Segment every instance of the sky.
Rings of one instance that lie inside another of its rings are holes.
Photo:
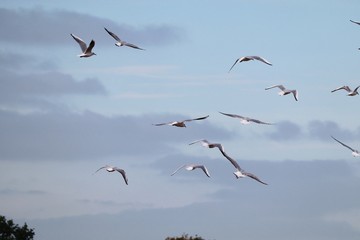
[[[333,140],[331,135],[355,149],[360,149],[359,96],[349,97],[344,90],[330,91],[345,84],[353,89],[360,85],[359,68],[360,27],[348,20],[360,21],[360,2],[353,0],[286,1],[282,0],[166,1],[160,0],[112,1],[88,1],[2,0],[0,4],[0,153],[0,214],[20,224],[26,223],[35,230],[35,240],[143,239],[157,240],[186,233],[213,240],[246,238],[251,240],[324,239],[358,239],[360,235],[360,160],[351,156],[351,151]],[[233,165],[216,150],[188,144],[199,139],[221,143],[228,155],[237,160],[243,169],[256,175],[269,185],[264,185],[249,178],[235,179]],[[79,59],[80,47],[69,34],[78,36],[88,43],[93,39],[96,43],[93,49],[97,56]],[[239,120],[222,115],[218,112],[232,113],[257,119],[274,125],[241,124]],[[201,170],[172,172],[180,166],[187,163],[205,164],[212,177],[206,177]],[[272,62],[272,67],[257,61],[241,62],[228,72],[237,58],[256,54]],[[300,92],[297,102],[292,95],[278,96],[279,89],[264,90],[277,83]],[[115,40],[105,32],[105,27],[123,39],[146,50],[115,46]],[[125,169],[129,182],[126,186],[120,174],[96,170],[107,164]],[[152,125],[207,116],[206,120],[187,122],[187,128]]]

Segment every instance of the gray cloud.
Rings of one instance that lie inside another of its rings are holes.
[[[149,45],[160,45],[169,44],[180,39],[182,34],[180,29],[169,25],[149,25],[139,28],[130,25],[118,23],[111,20],[80,13],[62,10],[46,11],[40,8],[30,9],[20,9],[16,10],[10,9],[0,8],[0,31],[7,34],[1,34],[0,41],[9,42],[18,44],[35,45],[41,46],[46,45],[50,46],[68,43],[71,41],[70,33],[78,35],[85,40],[94,38],[95,40],[106,41],[108,44],[112,38],[104,31],[103,27],[107,27],[120,36],[125,38],[129,41],[134,39],[138,43]]]
[[[34,196],[39,195],[43,195],[48,194],[47,192],[39,190],[18,190],[6,188],[7,189],[0,189],[0,195],[8,196],[9,195],[32,195]]]
[[[83,113],[73,113],[68,111],[60,112],[33,113],[24,115],[12,112],[0,111],[0,145],[1,159],[38,159],[43,160],[60,159],[64,160],[69,159],[94,159],[102,157],[111,157],[121,155],[134,155],[161,154],[165,153],[174,148],[170,145],[179,143],[186,144],[191,140],[199,138],[199,136],[207,136],[209,132],[218,135],[219,138],[230,138],[232,133],[209,124],[203,124],[193,123],[191,128],[180,129],[168,126],[160,127],[151,126],[152,122],[160,119],[163,115],[127,116],[122,116],[108,117],[88,111]]]
[[[297,139],[303,135],[302,130],[300,126],[292,122],[288,121],[282,121],[273,126],[275,127],[275,131],[270,133],[268,133],[265,135],[271,139],[279,141],[285,141],[290,140]]]
[[[356,131],[351,131],[347,129],[341,128],[336,122],[330,121],[323,121],[315,120],[309,122],[308,127],[309,135],[312,137],[317,138],[323,140],[331,140],[330,135],[341,137],[344,139],[352,140],[356,138],[360,135],[360,132],[358,128]]]

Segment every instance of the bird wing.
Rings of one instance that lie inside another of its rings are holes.
[[[187,164],[185,164],[181,166],[176,169],[171,175],[172,176],[181,169],[187,166]]]
[[[358,86],[354,89],[353,93],[354,91],[354,93],[358,91],[358,89],[360,86]]]
[[[126,175],[126,173],[123,169],[117,168],[115,166],[114,170],[118,171],[122,176],[126,184],[127,186],[128,184],[128,179]]]
[[[209,117],[209,115],[206,116],[197,118],[184,120],[182,121],[185,122],[197,120],[201,120],[205,119]]]
[[[109,167],[107,164],[106,166],[104,166],[100,168],[93,173],[94,174],[101,170],[102,169]]]
[[[269,185],[268,184],[262,181],[255,175],[251,173],[246,172],[242,172],[243,174],[261,183],[265,185]]]
[[[87,46],[85,42],[80,38],[72,34],[70,34],[74,39],[80,46],[81,49],[83,53],[85,53],[87,49]]]
[[[136,45],[126,42],[122,42],[123,44],[123,45],[133,48],[141,50],[146,50],[142,48],[141,48]]]
[[[351,92],[351,88],[350,90],[349,86],[344,86],[346,85],[339,87],[331,91],[332,92],[333,92],[343,89],[347,91],[347,92]]]
[[[197,165],[193,167],[196,168],[201,168],[205,174],[209,177],[210,177],[210,175],[207,169],[204,165]]]
[[[265,59],[259,56],[251,56],[252,58],[262,62],[271,66],[273,65],[268,61]]]
[[[293,90],[291,91],[296,101],[298,101],[298,91],[297,90]]]
[[[200,139],[202,140],[197,140],[193,142],[189,143],[189,145],[190,145],[200,142],[206,144],[207,145],[210,143],[205,139]]]
[[[219,112],[220,113],[227,116],[237,118],[244,119],[244,117],[236,114],[231,114],[227,113]]]
[[[271,86],[264,89],[267,90],[278,87],[279,88],[282,90],[285,90],[285,87],[282,85],[275,85]]]
[[[236,59],[236,60],[232,66],[231,67],[229,71],[227,72],[230,72],[235,65],[239,62],[241,58],[240,58]]]
[[[95,41],[93,40],[92,39],[88,47],[85,51],[84,53],[90,53],[95,45]]]
[[[351,22],[356,24],[360,25],[360,22],[355,21],[351,20],[350,19]]]
[[[345,144],[335,138],[336,137],[331,136],[333,139],[345,147],[349,149],[354,152],[356,151],[356,150]]]
[[[177,123],[178,122],[166,122],[168,123],[163,123],[153,124],[154,126],[158,126],[169,125],[173,125]]]
[[[110,36],[112,36],[116,41],[121,42],[121,39],[115,34],[104,27],[104,28]]]
[[[260,124],[272,125],[272,123],[269,123],[265,122],[255,119],[250,118],[247,120]]]
[[[233,166],[240,171],[242,171],[241,167],[239,165],[236,160],[235,160],[228,155],[226,153],[223,149],[219,149],[221,153],[222,153],[224,157],[228,159]]]

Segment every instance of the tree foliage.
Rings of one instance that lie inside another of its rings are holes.
[[[164,240],[206,240],[201,237],[197,235],[193,236],[189,236],[188,234],[182,234],[182,236],[178,237],[168,237]]]
[[[33,239],[35,234],[33,229],[28,228],[27,224],[25,223],[22,227],[17,224],[16,224],[11,220],[7,220],[5,217],[0,215],[0,240],[31,240]]]

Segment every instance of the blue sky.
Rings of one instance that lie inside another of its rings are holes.
[[[238,239],[239,235],[248,239],[354,239],[360,236],[359,213],[360,164],[350,151],[331,139],[330,134],[354,148],[359,148],[360,128],[357,107],[359,96],[347,97],[345,91],[330,92],[341,85],[359,86],[360,27],[348,20],[360,21],[358,1],[285,1],[281,0],[233,1],[94,1],[31,1],[5,0],[0,3],[0,74],[0,213],[19,222],[26,222],[35,229],[36,239],[117,239],[120,232],[123,238],[156,240],[185,233],[197,234],[207,239]],[[255,174],[270,185],[265,186],[249,178],[235,179],[232,165],[216,150],[187,144],[202,137],[223,144],[227,153],[238,161],[241,167]],[[93,50],[97,55],[86,59],[77,58],[81,50],[69,33],[77,35],[87,42],[94,38],[96,44]],[[188,128],[156,127],[151,124],[198,117],[210,115],[207,120],[188,123]],[[237,120],[221,115],[218,111],[246,116],[277,124],[271,125],[243,125]],[[183,163],[205,163],[212,178],[208,178],[200,171],[171,173]],[[113,45],[115,41],[103,30],[104,26],[126,40],[147,50],[143,51]],[[106,172],[92,173],[105,164],[111,164],[126,170],[130,185],[125,185],[120,175]],[[299,102],[291,96],[278,96],[277,89],[263,90],[276,83],[299,91]],[[254,61],[240,63],[227,73],[236,59],[247,55],[259,55],[270,61],[273,66]]]

